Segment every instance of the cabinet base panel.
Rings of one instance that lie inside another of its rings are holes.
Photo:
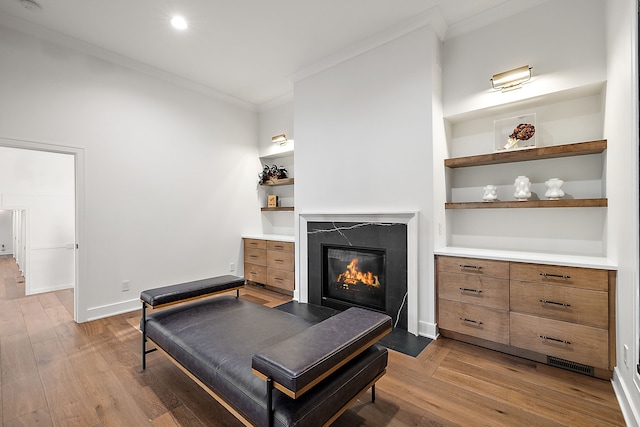
[[[574,372],[578,371],[562,367],[561,364],[549,363],[547,355],[519,348],[504,344],[494,342],[475,337],[444,329],[439,329],[439,333],[444,337],[460,341],[519,357],[539,363],[556,367]],[[593,367],[593,377],[605,380],[611,380],[613,376],[613,371]],[[578,372],[590,376],[590,373]]]
[[[292,297],[293,296],[293,292],[291,291],[275,287],[260,283],[248,280],[247,279],[247,284],[262,288],[279,293]]]

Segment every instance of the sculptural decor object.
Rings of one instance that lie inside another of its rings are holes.
[[[565,195],[565,194],[561,187],[564,182],[563,180],[556,178],[552,178],[545,182],[547,189],[545,193],[545,197],[546,197],[550,200],[557,200]]]
[[[483,187],[484,192],[483,199],[485,201],[491,202],[496,200],[497,198],[497,187],[494,185],[485,185],[487,186]]]
[[[515,190],[514,197],[519,201],[525,201],[532,196],[530,191],[531,183],[528,177],[524,176],[518,176],[515,180],[514,184]]]
[[[494,121],[495,139],[495,151],[506,151],[519,149],[536,148],[536,139],[535,135],[536,131],[535,125],[536,121],[536,115],[534,113],[516,117]]]

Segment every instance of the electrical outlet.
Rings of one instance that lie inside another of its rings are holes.
[[[122,292],[125,292],[130,290],[130,281],[128,280],[126,280],[122,282],[121,288]]]
[[[623,361],[625,366],[628,367],[628,352],[629,348],[628,345],[625,344],[623,347]]]
[[[236,271],[235,270],[235,263],[231,262],[233,263],[230,263],[229,267],[229,271],[232,272]]]

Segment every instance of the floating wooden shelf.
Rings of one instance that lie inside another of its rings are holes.
[[[524,161],[557,158],[602,153],[607,147],[607,140],[597,140],[594,141],[535,148],[500,152],[488,154],[445,159],[444,164],[446,167],[455,168],[497,164]]]
[[[289,185],[293,185],[294,183],[294,178],[284,178],[286,179],[281,179],[274,181],[268,181],[259,185],[266,186],[274,186]]]
[[[478,202],[459,202],[445,203],[445,209],[485,209],[508,208],[543,208],[598,207],[608,207],[608,202],[606,198],[595,198],[593,199],[576,199],[544,200],[512,201]]]
[[[266,211],[294,211],[294,207],[292,206],[288,206],[290,207],[273,207],[271,208],[267,207],[263,207],[262,206],[261,211],[265,212]]]

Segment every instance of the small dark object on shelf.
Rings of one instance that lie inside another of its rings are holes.
[[[261,185],[266,183],[270,181],[276,181],[279,179],[284,179],[288,177],[287,170],[283,167],[279,167],[274,164],[271,167],[265,164],[262,171],[259,175],[259,184]]]

